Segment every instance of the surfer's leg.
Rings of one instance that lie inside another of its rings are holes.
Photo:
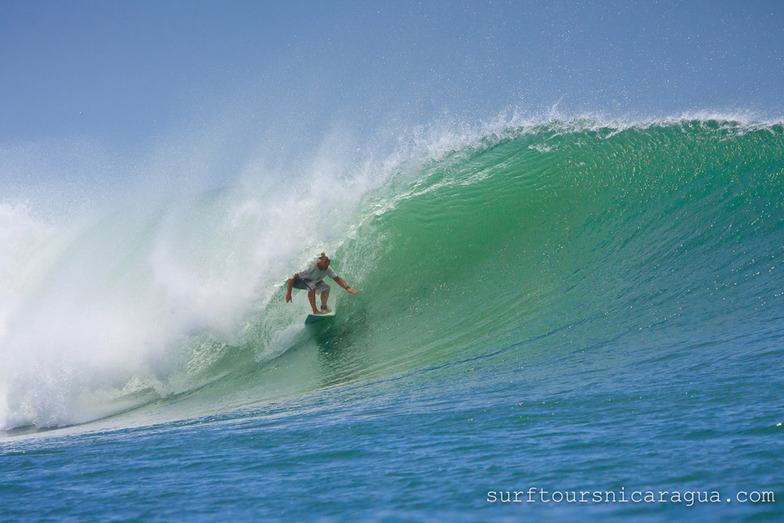
[[[308,299],[312,308],[313,312],[313,314],[322,314],[322,312],[317,309],[316,304],[316,291],[315,289],[308,291]]]
[[[330,291],[329,288],[326,290],[321,292],[321,306],[322,310],[328,310],[327,304]]]
[[[331,312],[327,306],[328,299],[330,292],[330,286],[322,280],[316,284],[316,292],[321,293],[321,311],[326,313]]]
[[[315,284],[308,279],[296,279],[293,284],[294,287],[299,289],[308,290],[308,299],[314,314],[321,314],[321,311],[318,310],[316,306],[316,295],[318,284]]]

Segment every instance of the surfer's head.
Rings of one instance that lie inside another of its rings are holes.
[[[319,270],[325,270],[329,267],[330,261],[330,260],[326,255],[326,254],[322,252],[317,262],[317,266]]]

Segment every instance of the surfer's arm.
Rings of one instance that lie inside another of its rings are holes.
[[[293,286],[294,280],[298,278],[300,274],[296,273],[293,277],[288,279],[287,284],[286,294],[285,298],[285,302],[288,303],[292,301],[292,296],[291,294]]]
[[[357,290],[350,287],[341,277],[337,276],[333,278],[335,282],[343,288],[345,289],[348,294],[356,294]]]

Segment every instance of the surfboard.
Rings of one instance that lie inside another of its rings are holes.
[[[318,314],[309,314],[305,320],[305,325],[309,325],[313,324],[327,320],[333,319],[335,316],[335,312],[333,311],[327,314],[316,315]]]

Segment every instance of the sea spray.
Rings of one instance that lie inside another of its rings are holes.
[[[59,221],[35,218],[27,207],[2,206],[2,279],[3,285],[0,386],[0,429],[29,425],[47,427],[79,423],[198,388],[227,372],[214,366],[227,360],[226,352],[243,353],[251,363],[286,349],[268,346],[277,332],[264,327],[264,310],[283,278],[318,250],[338,245],[368,184],[365,171],[345,169],[339,160],[329,161],[323,155],[312,162],[312,171],[264,183],[265,173],[258,182],[200,191],[187,187],[179,194],[171,190],[142,199],[138,188],[88,212]],[[290,308],[288,321],[292,321],[297,309]]]

